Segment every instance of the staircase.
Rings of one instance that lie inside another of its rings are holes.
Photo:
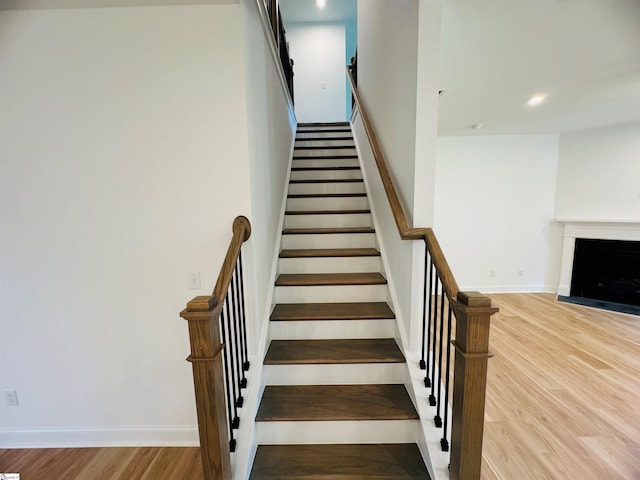
[[[265,389],[256,417],[257,450],[250,479],[356,479],[373,478],[396,479],[428,479],[429,475],[415,441],[420,419],[405,386],[406,376],[405,359],[394,338],[396,329],[394,313],[387,302],[389,295],[363,180],[349,124],[301,124],[297,132],[275,292],[276,305],[271,316],[270,334],[271,342],[264,361]]]

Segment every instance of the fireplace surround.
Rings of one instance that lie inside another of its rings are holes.
[[[564,225],[564,236],[562,256],[560,282],[558,290],[558,300],[640,315],[640,221],[594,221],[560,220]]]

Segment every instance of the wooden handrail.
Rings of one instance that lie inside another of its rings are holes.
[[[188,321],[191,353],[187,360],[192,363],[200,445],[200,449],[204,480],[231,480],[229,421],[226,407],[222,353],[226,350],[222,342],[219,325],[220,317],[230,284],[239,258],[242,245],[251,235],[251,226],[249,220],[243,216],[237,216],[233,223],[233,235],[211,296],[197,296],[189,302],[186,309],[181,312],[181,317]]]
[[[248,219],[243,216],[239,216],[234,219],[232,230],[233,230],[233,236],[223,263],[215,286],[211,295],[220,303],[224,302],[235,266],[243,243],[248,240],[251,234],[251,225]]]
[[[233,235],[214,288],[211,296],[199,296],[188,302],[186,311],[191,312],[199,312],[208,311],[221,306],[226,297],[230,281],[243,243],[250,237],[251,231],[251,225],[248,219],[243,216],[239,216],[234,219],[232,230],[233,230]]]
[[[431,228],[426,227],[420,228],[410,228],[408,222],[381,149],[371,122],[365,109],[349,67],[347,67],[347,73],[351,86],[353,95],[372,149],[374,157],[400,237],[404,240],[424,240],[428,248],[448,299],[455,299],[459,291],[457,283],[451,271],[445,256]]]
[[[490,318],[498,309],[493,306],[490,298],[478,292],[461,292],[435,235],[431,228],[413,228],[409,225],[371,122],[365,109],[349,67],[347,73],[351,85],[353,97],[361,117],[400,237],[404,240],[423,240],[444,292],[455,315],[456,323],[456,339],[452,341],[456,351],[454,367],[454,377],[451,434],[450,480],[479,480],[481,473],[484,414],[487,368],[487,360],[491,355],[488,350],[489,340]],[[441,444],[443,449],[449,449],[445,431]],[[444,303],[442,302],[440,334],[442,333]],[[423,342],[423,354],[420,367],[424,369],[425,347]],[[441,337],[438,362],[442,361],[442,341]],[[432,351],[435,369],[435,335]],[[434,301],[434,322],[438,303]],[[425,315],[427,310],[426,295],[427,289],[425,284]],[[430,295],[438,296],[437,288]],[[436,416],[439,420],[439,402],[438,407]],[[425,376],[425,387],[429,384]],[[433,389],[429,399],[431,404]],[[423,322],[423,341],[425,326]]]

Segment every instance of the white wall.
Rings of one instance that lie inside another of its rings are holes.
[[[358,5],[358,89],[374,125],[379,142],[385,154],[400,196],[409,217],[412,218],[413,207],[415,145],[417,56],[418,26],[418,1],[377,0],[373,2],[365,0],[359,0]]]
[[[243,48],[240,6],[191,6],[3,12],[0,18],[0,94],[3,113],[0,117],[0,389],[17,388],[20,404],[17,408],[0,405],[0,445],[179,444],[198,443],[190,364],[184,361],[188,353],[187,326],[177,315],[192,296],[210,293],[230,239],[232,219],[238,214],[250,214]],[[187,289],[187,272],[201,271],[202,290]]]
[[[257,310],[255,316],[256,322],[251,330],[254,349],[257,353],[266,346],[256,343],[264,333],[262,329],[268,327],[268,319],[272,306],[272,294],[275,279],[290,166],[296,126],[296,119],[287,89],[278,73],[278,68],[254,2],[246,2],[245,9],[247,46],[245,58],[248,78],[253,80],[247,83],[248,131],[251,187],[252,197],[252,236],[248,244],[252,253],[252,265],[256,281],[252,294]]]
[[[358,89],[374,127],[410,224],[414,210],[415,138],[416,112],[416,68],[418,28],[418,0],[403,2],[388,0],[374,1],[358,0]],[[375,212],[384,252],[389,268],[386,274],[390,277],[396,296],[394,307],[408,336],[411,332],[411,286],[412,270],[413,242],[400,240],[377,171],[369,158],[369,154],[361,150],[365,160],[365,172],[370,188],[372,207]],[[354,120],[355,133],[361,146],[367,142],[357,116]]]
[[[640,122],[636,122],[603,128],[561,134],[555,214],[557,218],[573,220],[640,221]]]
[[[287,24],[287,38],[289,42],[290,55],[294,62],[294,89],[296,117],[299,122],[330,122],[345,121],[346,117],[345,100],[346,95],[345,76],[346,55],[345,50],[345,26],[341,24],[294,24]]]
[[[523,135],[518,136],[444,137],[439,138],[436,177],[434,230],[462,290],[479,290],[485,293],[520,291],[555,291],[558,282],[561,233],[559,226],[554,222],[554,197],[558,159],[558,135]]]

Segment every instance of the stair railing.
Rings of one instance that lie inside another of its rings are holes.
[[[231,468],[230,453],[236,449],[234,430],[238,429],[240,422],[238,410],[243,404],[242,389],[246,388],[247,382],[245,375],[250,366],[248,358],[242,258],[242,245],[250,237],[251,227],[249,220],[239,215],[233,222],[233,235],[213,292],[210,296],[196,296],[179,315],[188,321],[191,353],[186,360],[192,363],[201,454],[204,480],[231,480]]]
[[[401,240],[425,241],[425,266],[423,303],[422,344],[420,366],[425,372],[424,385],[430,389],[429,398],[430,405],[436,407],[435,426],[442,429],[441,449],[450,452],[449,478],[453,480],[479,480],[481,476],[482,450],[485,398],[488,360],[492,355],[488,352],[490,325],[490,317],[499,310],[493,306],[490,298],[478,292],[461,292],[435,235],[431,228],[411,228],[408,222],[370,120],[358,92],[354,78],[348,65],[347,72],[356,105],[361,117],[396,225]],[[453,366],[453,385],[450,385],[452,345],[455,351]],[[446,438],[451,421],[451,442]],[[449,405],[452,396],[451,419],[449,419]],[[452,326],[452,316],[456,318]]]
[[[291,98],[294,102],[294,85],[293,80],[294,74],[293,70],[294,62],[290,57],[288,43],[286,39],[286,33],[279,6],[279,0],[265,0],[265,3],[271,26],[276,46],[279,53],[280,61]]]

